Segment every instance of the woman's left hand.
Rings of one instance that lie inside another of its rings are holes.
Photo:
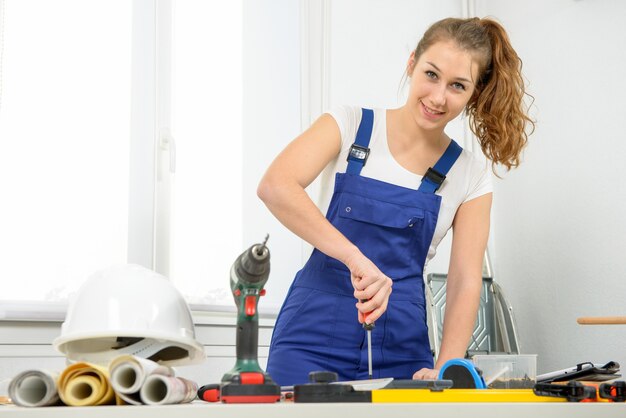
[[[439,374],[439,370],[437,369],[422,368],[418,371],[414,373],[413,378],[415,380],[435,380],[437,379]]]

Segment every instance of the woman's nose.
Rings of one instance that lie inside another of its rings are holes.
[[[432,92],[430,96],[431,101],[433,105],[438,107],[443,106],[446,104],[446,91],[445,86],[437,86]]]

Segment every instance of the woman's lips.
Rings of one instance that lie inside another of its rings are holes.
[[[423,111],[426,116],[430,118],[438,118],[444,114],[446,112],[436,110],[431,108],[427,106],[422,102],[420,102],[422,106]]]

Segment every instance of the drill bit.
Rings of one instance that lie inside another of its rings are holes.
[[[269,233],[267,233],[265,238],[262,244],[255,246],[256,251],[258,256],[261,256],[266,246],[266,244],[269,238]]]

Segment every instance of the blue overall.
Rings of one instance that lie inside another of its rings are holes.
[[[326,218],[353,243],[385,274],[393,280],[393,289],[386,312],[376,321],[372,334],[373,378],[392,377],[399,379],[410,379],[414,372],[424,367],[433,368],[433,358],[429,343],[424,292],[423,269],[438,217],[441,199],[435,192],[462,151],[461,147],[453,141],[438,162],[423,179],[418,191],[362,176],[360,172],[367,158],[374,113],[369,109],[363,109],[363,117],[348,159],[347,173],[336,173],[334,191]],[[323,370],[337,372],[340,380],[368,379],[367,344],[366,333],[357,319],[356,301],[348,268],[341,262],[314,249],[307,263],[296,275],[276,321],[271,343],[267,371],[280,386],[308,383],[308,372]]]

